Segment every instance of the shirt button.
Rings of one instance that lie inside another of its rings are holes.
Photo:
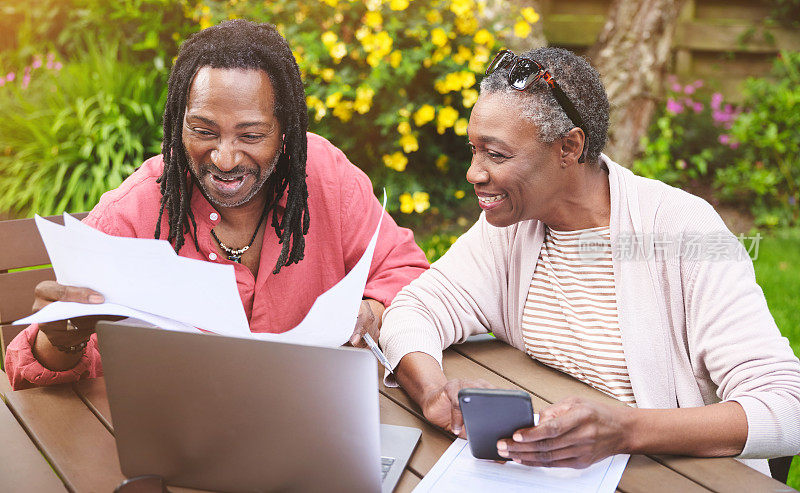
[[[213,252],[212,251],[209,255],[209,259],[212,261],[216,260],[217,258],[217,254]]]
[[[217,221],[219,218],[218,214],[216,212],[212,212],[209,217],[210,217],[210,220],[215,221]]]

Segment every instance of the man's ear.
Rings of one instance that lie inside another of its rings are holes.
[[[571,165],[582,161],[581,158],[584,153],[584,146],[586,142],[584,130],[574,126],[562,139],[561,156],[562,164]]]

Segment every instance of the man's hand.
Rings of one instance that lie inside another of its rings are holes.
[[[584,468],[606,457],[619,453],[626,453],[629,448],[629,426],[634,410],[626,406],[611,406],[588,400],[577,398],[569,398],[546,408],[541,412],[538,426],[517,430],[510,439],[498,440],[498,454],[519,463],[532,466]]]
[[[463,423],[463,418],[458,399],[458,392],[463,388],[496,388],[484,380],[458,379],[451,379],[442,386],[425,393],[421,398],[419,402],[425,417],[428,421],[461,437],[466,438]]]
[[[39,323],[39,332],[35,341],[33,351],[34,356],[46,367],[53,370],[63,370],[73,367],[80,359],[82,353],[67,353],[59,350],[54,346],[76,346],[88,340],[95,329],[96,323],[101,320],[119,320],[124,317],[102,316],[73,317],[72,323],[76,330],[69,330],[65,320],[43,323]],[[32,308],[35,313],[54,301],[63,301],[90,304],[99,304],[104,302],[104,297],[99,293],[87,288],[61,285],[54,281],[45,281],[38,284],[35,289],[35,300]]]
[[[372,299],[364,299],[361,304],[355,327],[353,334],[348,342],[348,344],[354,347],[368,347],[363,338],[364,333],[369,333],[373,340],[377,342],[379,337],[382,315],[385,309],[384,304]]]

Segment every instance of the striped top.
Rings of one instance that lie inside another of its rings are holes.
[[[617,316],[617,307],[609,227],[600,227],[580,230],[563,232],[547,229],[523,311],[522,333],[527,353],[538,361],[564,372],[634,407],[635,400],[628,373]]]

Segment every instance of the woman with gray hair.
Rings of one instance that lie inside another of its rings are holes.
[[[457,395],[460,388],[488,386],[485,382],[447,380],[441,368],[442,349],[486,331],[533,357],[629,404],[625,406],[611,406],[573,397],[541,410],[539,426],[519,430],[498,443],[498,454],[527,465],[583,467],[615,453],[645,453],[735,457],[745,459],[792,455],[800,452],[800,363],[776,326],[755,278],[749,255],[706,201],[660,182],[639,177],[601,153],[607,139],[609,103],[598,73],[583,59],[564,49],[542,48],[518,56],[504,49],[491,64],[470,118],[468,136],[473,155],[467,175],[483,211],[478,221],[432,268],[400,292],[384,315],[380,341],[400,383],[432,423],[463,435]],[[765,460],[744,460],[749,465],[769,475]]]

